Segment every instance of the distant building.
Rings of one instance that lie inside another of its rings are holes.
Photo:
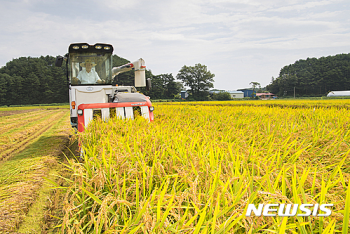
[[[242,91],[226,91],[232,96],[230,97],[234,99],[235,98],[244,98],[244,92]]]
[[[256,93],[256,96],[262,99],[267,99],[275,97],[275,94],[271,93]]]
[[[244,93],[244,97],[255,97],[255,95],[252,95],[256,92],[254,90],[250,89],[238,89],[238,91],[242,91]]]
[[[227,91],[223,90],[213,89],[214,90],[209,90],[210,95],[211,94],[216,93],[225,92]]]
[[[186,92],[188,91],[181,91],[181,93],[180,94],[182,99],[185,99],[190,95]]]
[[[327,97],[333,97],[340,96],[338,97],[343,96],[350,96],[350,90],[347,90],[343,91],[330,91],[327,95]]]

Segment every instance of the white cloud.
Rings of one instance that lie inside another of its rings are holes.
[[[13,2],[5,0],[0,6],[0,21],[7,22],[0,25],[2,35],[0,39],[0,66],[13,58],[24,56],[57,55],[66,53],[69,43],[86,42],[93,44],[100,42],[110,43],[115,47],[115,53],[130,60],[142,57],[146,60],[147,66],[154,74],[171,73],[175,75],[183,65],[205,64],[216,76],[215,87],[233,89],[248,86],[253,79],[264,85],[268,84],[273,76],[277,76],[280,68],[298,59],[316,56],[325,56],[338,53],[350,53],[350,22],[348,17],[350,5],[347,1],[282,1],[272,0],[263,1],[253,0],[186,0],[168,1],[114,0],[58,1],[29,0]]]
[[[93,0],[93,2],[97,5],[103,5],[103,7],[110,8],[119,11],[125,9],[131,9],[136,7],[141,4],[141,0],[127,0],[129,1],[121,0]]]
[[[307,9],[311,9],[320,6],[324,6],[329,5],[337,1],[328,0],[324,0],[322,1],[297,1],[297,4],[293,4],[286,6],[282,6],[275,9],[271,9],[270,11],[282,12],[291,11],[299,11]]]

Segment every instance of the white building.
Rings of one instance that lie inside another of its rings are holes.
[[[228,91],[226,92],[230,93],[232,99],[237,98],[244,98],[244,92],[240,91]]]
[[[342,96],[350,96],[350,90],[345,90],[347,91],[330,91],[327,95],[327,97],[331,97]]]

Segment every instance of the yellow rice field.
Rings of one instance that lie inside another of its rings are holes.
[[[332,233],[336,232],[349,233],[350,191],[349,187],[350,173],[350,129],[349,100],[319,100],[317,101],[281,101],[176,103],[155,105],[155,122],[149,123],[141,118],[131,121],[113,119],[106,123],[99,120],[94,121],[80,138],[84,147],[85,159],[83,163],[71,160],[68,166],[73,175],[67,179],[69,186],[65,188],[64,215],[61,226],[61,233]],[[256,204],[333,204],[332,213],[329,217],[310,216],[272,217],[245,216],[247,204]]]

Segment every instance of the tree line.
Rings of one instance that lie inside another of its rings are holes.
[[[68,92],[65,65],[61,68],[55,67],[55,58],[51,56],[43,57],[42,55],[40,58],[24,57],[14,59],[6,64],[6,66],[0,68],[0,105],[17,105],[36,104],[59,103],[64,103],[68,102]]]
[[[5,105],[49,104],[52,103],[66,103],[69,101],[68,88],[68,83],[66,75],[66,66],[64,61],[62,67],[55,67],[56,58],[52,56],[42,56],[38,58],[28,57],[21,57],[8,62],[5,67],[0,68],[0,106]],[[151,78],[152,84],[152,89],[148,91],[144,88],[138,88],[139,91],[151,97],[151,99],[169,99],[180,98],[179,92],[184,89],[184,84],[191,88],[190,95],[196,100],[205,100],[208,94],[209,88],[214,86],[212,85],[214,75],[207,71],[206,65],[196,64],[194,67],[184,66],[180,71],[176,78],[181,81],[176,81],[172,74],[164,74],[156,75],[152,74],[151,70],[146,70],[146,78]],[[118,75],[115,80],[115,84],[129,86],[134,86],[134,71],[129,71]],[[130,61],[113,54],[113,66],[115,67],[130,63]]]
[[[167,74],[153,75],[151,71],[146,69],[145,73],[146,78],[150,78],[152,82],[152,86],[151,90],[147,91],[146,88],[137,88],[138,90],[146,95],[151,97],[151,99],[173,99],[177,95],[178,95],[183,87],[180,82],[175,82],[175,78],[171,74]],[[132,71],[125,72],[118,75],[114,80],[113,85],[117,84],[121,86],[134,86],[134,71],[130,70]],[[117,67],[126,64],[131,62],[126,59],[120,57],[116,55],[113,55],[113,67]]]
[[[146,78],[150,78],[152,82],[152,86],[151,90],[146,91],[146,88],[138,88],[138,90],[146,95],[151,97],[151,99],[169,99],[180,98],[180,92],[186,88],[184,86],[190,87],[189,88],[190,99],[197,100],[208,100],[209,96],[209,89],[213,87],[214,77],[215,75],[210,72],[205,65],[197,64],[194,66],[188,66],[184,65],[180,70],[176,77],[177,82],[172,74],[167,74],[153,75],[151,70],[146,70]],[[129,71],[118,75],[116,82],[118,85],[133,86],[134,84],[134,71]],[[113,66],[119,66],[131,62],[114,54],[113,61]]]
[[[266,86],[266,89],[279,96],[293,96],[295,91],[296,96],[320,96],[327,95],[328,91],[346,90],[350,90],[350,53],[348,54],[340,54],[332,56],[318,58],[308,58],[305,60],[302,59],[297,61],[293,64],[285,66],[280,70],[279,76],[275,80],[272,76],[272,80],[270,84]]]
[[[10,61],[4,67],[0,68],[0,105],[20,105],[33,104],[68,103],[68,85],[66,75],[66,67],[64,63],[62,67],[55,67],[55,62],[56,58],[51,56],[42,56],[38,58],[28,57],[23,57]],[[281,96],[293,96],[295,91],[296,96],[319,96],[326,95],[329,91],[344,90],[350,89],[350,53],[348,54],[339,54],[334,56],[322,57],[318,59],[314,58],[301,59],[292,64],[283,67],[279,75],[276,79],[272,77],[272,82],[263,89]],[[180,98],[179,93],[188,86],[189,99],[196,100],[206,100],[210,99],[223,100],[230,98],[228,93],[216,94],[210,96],[209,89],[214,87],[213,83],[215,75],[210,72],[206,66],[198,63],[194,66],[183,66],[176,76],[177,82],[172,74],[164,74],[156,75],[152,74],[151,70],[146,70],[146,78],[151,78],[152,82],[152,89],[148,91],[144,88],[139,88],[139,91],[151,97],[151,99],[169,99]],[[117,75],[116,84],[130,86],[134,86],[134,72],[130,71]],[[131,62],[116,55],[113,55],[113,66],[115,67]],[[258,90],[262,90],[260,86]]]

